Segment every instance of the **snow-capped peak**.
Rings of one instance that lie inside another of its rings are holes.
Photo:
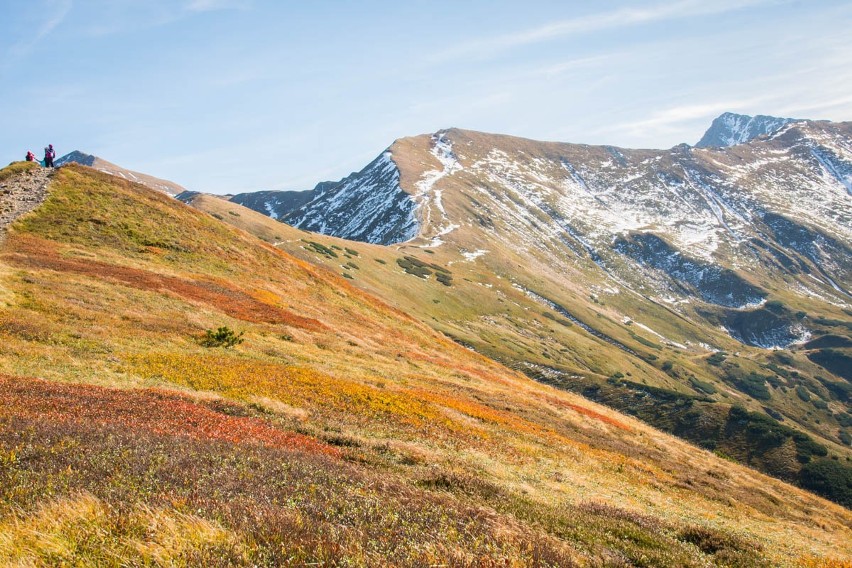
[[[771,135],[787,124],[798,121],[798,119],[774,117],[763,115],[752,116],[726,112],[715,119],[700,141],[696,145],[696,147],[726,147],[744,143],[762,135]]]

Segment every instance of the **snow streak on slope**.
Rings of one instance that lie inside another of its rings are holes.
[[[443,243],[441,237],[460,227],[450,222],[442,201],[443,189],[436,187],[436,183],[443,178],[463,169],[452,149],[452,143],[446,136],[446,131],[440,131],[432,136],[432,144],[431,153],[444,167],[440,170],[431,170],[423,173],[422,178],[415,184],[417,191],[414,198],[417,203],[418,214],[424,227],[429,227],[430,235],[431,241],[429,246],[434,247]]]

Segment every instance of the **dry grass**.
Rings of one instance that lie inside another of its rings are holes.
[[[61,565],[82,565],[121,566],[129,563],[148,565],[190,565],[205,558],[212,561],[224,553],[239,554],[241,546],[233,540],[233,536],[215,523],[192,515],[170,510],[140,506],[128,514],[119,514],[91,494],[82,493],[44,503],[30,515],[19,515],[0,524],[0,564],[12,566]]]

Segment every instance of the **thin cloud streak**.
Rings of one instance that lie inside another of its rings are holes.
[[[52,2],[51,8],[44,11],[51,15],[30,37],[16,44],[12,45],[4,58],[4,66],[8,65],[31,52],[40,42],[51,34],[65,19],[72,9],[72,0],[60,0],[57,2]]]
[[[757,97],[748,99],[723,101],[705,104],[683,105],[672,107],[656,112],[648,119],[634,122],[620,124],[600,130],[600,132],[610,132],[621,131],[633,134],[647,133],[649,131],[656,131],[677,130],[679,125],[701,119],[711,119],[723,112],[741,110],[765,102],[766,97]]]
[[[248,0],[192,0],[185,6],[185,10],[191,12],[206,12],[226,10],[243,10],[248,9],[250,4]]]
[[[592,32],[629,27],[669,20],[714,15],[771,3],[777,3],[778,0],[724,0],[709,2],[702,0],[682,0],[674,3],[666,2],[646,8],[626,8],[564,20],[522,31],[464,43],[437,53],[428,59],[432,62],[437,63],[461,57],[486,57],[514,48],[556,39],[572,35],[587,34]]]

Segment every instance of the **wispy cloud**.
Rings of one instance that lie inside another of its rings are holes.
[[[623,55],[618,53],[609,53],[573,59],[540,67],[529,72],[530,75],[552,77],[574,72],[580,70],[589,70],[604,67]]]
[[[654,133],[659,134],[680,131],[685,126],[695,121],[704,121],[709,125],[711,119],[726,111],[741,111],[759,105],[765,101],[767,97],[755,97],[746,99],[719,101],[705,104],[681,105],[668,108],[652,113],[649,118],[639,121],[617,124],[601,130],[601,132],[622,132],[632,136],[643,135],[652,138]]]
[[[52,33],[65,19],[72,9],[72,0],[50,0],[42,9],[43,13],[49,16],[27,37],[10,47],[4,59],[4,65],[7,65],[31,52],[33,48]]]
[[[462,43],[433,55],[429,60],[438,62],[462,57],[485,58],[510,49],[569,36],[642,25],[671,20],[720,14],[775,2],[779,0],[715,0],[711,2],[704,0],[681,0],[674,2],[664,2],[645,7],[637,7],[625,8],[562,20],[516,32],[478,39]]]
[[[52,3],[53,4],[46,12],[52,15],[43,23],[34,36],[33,43],[37,43],[46,37],[58,26],[62,23],[72,8],[72,0],[59,0]]]
[[[236,9],[240,10],[249,8],[250,2],[247,0],[191,0],[185,5],[185,10],[192,12],[205,12]]]

